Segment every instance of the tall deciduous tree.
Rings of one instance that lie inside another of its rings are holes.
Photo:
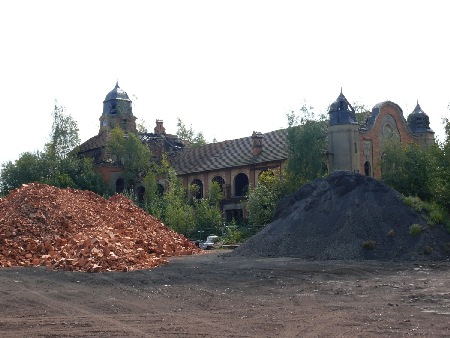
[[[45,146],[45,152],[37,151],[35,153],[27,152],[23,153],[14,163],[10,161],[3,164],[0,177],[1,191],[5,194],[12,189],[17,188],[26,183],[35,182],[44,183],[64,188],[70,187],[90,190],[100,194],[109,194],[108,188],[94,168],[92,159],[85,158],[81,159],[77,157],[77,153],[76,148],[79,144],[79,140],[77,123],[71,116],[64,113],[64,107],[56,105],[52,114],[53,119],[51,132],[49,141]]]
[[[108,142],[107,147],[108,152],[112,155],[118,164],[123,166],[123,177],[132,188],[137,182],[141,182],[143,178],[150,169],[151,166],[152,154],[149,148],[144,144],[136,134],[131,132],[125,133],[120,127],[116,127],[111,131]]]
[[[285,175],[280,175],[272,170],[268,170],[261,173],[258,179],[258,185],[250,190],[250,191],[247,203],[247,207],[249,215],[249,222],[253,225],[259,226],[268,224],[268,223],[272,222],[275,212],[278,200],[287,194],[288,188]]]
[[[52,115],[53,119],[52,126],[52,130],[50,136],[50,141],[46,145],[46,153],[50,156],[54,156],[59,159],[63,159],[80,144],[79,131],[77,123],[70,115],[64,113],[66,109],[55,102],[55,106]]]
[[[327,145],[326,131],[327,123],[325,116],[322,115],[316,118],[312,107],[308,107],[304,104],[301,109],[301,116],[296,116],[293,111],[287,115],[288,120],[287,139],[288,150],[287,171],[287,177],[291,186],[294,190],[309,181],[324,175],[324,162]]]
[[[188,144],[192,147],[196,147],[204,145],[207,143],[202,132],[198,132],[196,133],[192,128],[192,124],[189,129],[187,128],[180,118],[178,118],[177,127],[177,136],[181,139],[188,142]]]

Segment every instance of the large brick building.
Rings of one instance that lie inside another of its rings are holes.
[[[224,199],[222,206],[226,220],[243,218],[242,200],[246,198],[249,187],[257,186],[260,173],[271,168],[280,173],[287,160],[286,130],[278,130],[266,133],[254,132],[248,137],[208,144],[193,148],[188,147],[175,135],[166,133],[162,120],[156,120],[156,125],[153,133],[138,133],[142,141],[148,145],[156,159],[160,158],[162,153],[166,153],[184,186],[195,184],[199,187],[198,198],[207,196],[211,182],[218,182],[223,189]],[[342,93],[329,107],[328,150],[325,163],[329,171],[348,170],[375,177],[380,177],[379,163],[381,156],[382,138],[397,137],[403,142],[415,142],[426,145],[434,142],[434,133],[429,126],[429,119],[418,104],[406,121],[402,109],[395,103],[388,101],[375,105],[365,123],[357,123],[356,112]],[[100,118],[99,133],[82,144],[79,151],[79,155],[92,157],[99,172],[114,191],[121,192],[127,187],[121,175],[122,169],[117,163],[113,162],[106,149],[109,131],[118,125],[126,132],[136,132],[136,118],[133,114],[131,101],[126,93],[116,84],[115,88],[107,94],[103,103],[103,112]],[[133,187],[139,196],[143,195],[145,188],[141,185]],[[161,179],[159,183],[164,188],[165,182]]]
[[[330,171],[341,170],[348,170],[377,178],[381,177],[380,164],[382,152],[382,143],[384,139],[397,138],[402,142],[410,143],[415,142],[425,146],[435,142],[434,133],[430,128],[429,116],[423,112],[418,102],[412,113],[405,119],[401,108],[395,102],[387,101],[376,104],[373,108],[365,123],[357,123],[356,112],[352,106],[341,92],[338,98],[330,105],[329,114],[327,165]]]

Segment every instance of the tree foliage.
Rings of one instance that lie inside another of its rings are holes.
[[[152,154],[149,148],[144,144],[142,142],[137,134],[130,132],[126,133],[117,125],[110,133],[107,145],[107,150],[113,157],[117,164],[121,165],[123,168],[122,176],[130,187],[134,187],[136,183],[140,182],[150,169],[152,161]]]
[[[259,176],[257,186],[250,190],[247,203],[247,207],[249,215],[249,220],[250,224],[258,226],[267,224],[273,221],[273,219],[278,201],[287,194],[288,188],[285,174],[279,175],[279,173],[270,170],[262,172]]]
[[[181,139],[187,142],[190,146],[191,147],[196,147],[201,146],[207,144],[207,143],[202,132],[197,132],[197,133],[193,130],[192,125],[191,125],[189,129],[187,128],[180,118],[178,118],[177,121],[177,136]]]
[[[4,195],[11,190],[19,187],[23,184],[34,182],[39,182],[63,188],[68,187],[83,189],[88,189],[100,194],[108,194],[109,190],[99,174],[95,171],[92,159],[84,158],[78,158],[76,150],[79,143],[78,129],[77,124],[70,115],[65,115],[63,107],[56,105],[52,114],[53,119],[52,126],[52,130],[44,151],[28,152],[21,154],[15,162],[9,161],[3,164],[0,176],[1,191]]]
[[[353,109],[354,107],[356,117],[359,124],[362,124],[366,123],[367,118],[369,117],[371,112],[370,111],[365,104],[358,102],[354,102],[352,105]]]
[[[417,197],[424,201],[437,204],[450,211],[450,165],[449,138],[447,137],[445,143],[440,145],[436,143],[425,147],[415,143],[407,144],[402,144],[397,140],[386,140],[383,144],[383,155],[381,161],[381,179],[389,186],[406,196],[412,196]]]
[[[80,144],[79,131],[77,123],[72,117],[71,115],[65,114],[65,108],[58,105],[56,101],[52,115],[53,120],[52,124],[52,128],[50,136],[50,142],[46,144],[46,152],[47,156],[53,156],[57,159],[63,159]]]
[[[287,167],[287,178],[291,187],[295,190],[308,181],[321,177],[325,173],[324,168],[324,162],[327,145],[327,123],[324,115],[322,115],[316,118],[312,107],[308,107],[304,104],[301,109],[301,116],[296,116],[293,111],[287,115],[288,120],[287,139],[288,152]]]
[[[416,143],[406,144],[394,139],[383,141],[383,153],[381,163],[382,180],[394,189],[407,196],[416,196],[424,200],[430,200],[434,195],[436,179],[440,150],[437,145],[426,147],[422,147]]]
[[[264,225],[270,223],[273,219],[278,201],[288,194],[296,190],[302,185],[307,182],[322,176],[326,173],[324,166],[325,153],[327,148],[327,141],[326,136],[327,122],[324,116],[315,117],[313,108],[303,104],[300,115],[299,116],[292,112],[287,115],[288,122],[287,135],[288,156],[286,168],[281,173],[270,171],[263,172],[258,179],[258,185],[250,190],[247,205],[249,217],[249,222],[254,225]]]

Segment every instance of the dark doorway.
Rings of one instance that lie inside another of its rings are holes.
[[[235,196],[238,197],[244,196],[248,193],[249,181],[247,175],[243,173],[239,173],[235,178],[234,182],[235,186]]]
[[[371,166],[369,161],[366,161],[364,164],[364,170],[365,176],[371,176]]]
[[[116,193],[122,193],[124,191],[125,185],[124,180],[121,178],[120,178],[116,180]]]

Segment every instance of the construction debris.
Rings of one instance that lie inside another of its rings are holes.
[[[202,251],[182,235],[171,230],[158,220],[133,204],[129,199],[117,194],[106,200],[92,192],[73,189],[61,189],[44,184],[32,183],[12,191],[4,198],[0,200],[0,267],[25,266],[44,266],[54,269],[94,272],[113,271],[128,271],[155,267],[167,263],[168,256],[191,255]]]
[[[389,260],[406,261],[429,260],[450,260],[450,235],[442,224],[430,226],[425,218],[411,207],[405,204],[401,195],[378,180],[352,172],[338,171],[325,178],[318,179],[304,185],[292,195],[287,196],[279,202],[274,221],[254,236],[234,250],[231,254],[247,257],[294,257],[311,260]],[[420,236],[411,234],[411,226],[419,227]]]

